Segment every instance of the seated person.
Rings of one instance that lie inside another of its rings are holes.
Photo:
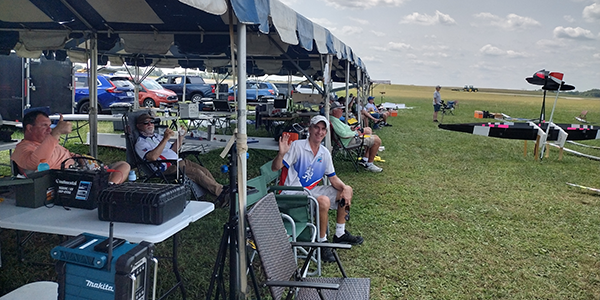
[[[178,152],[183,142],[183,138],[181,138],[175,144],[169,141],[176,133],[172,130],[168,128],[165,130],[164,135],[155,134],[154,129],[154,118],[148,114],[142,114],[136,118],[136,127],[139,131],[140,135],[135,145],[135,150],[138,155],[147,161],[168,160],[179,160],[179,165],[181,169],[185,169],[185,174],[193,181],[205,189],[213,195],[220,196],[223,191],[223,185],[219,184],[208,170],[198,164],[186,159],[182,160],[179,159]],[[177,164],[163,163],[161,167],[165,174],[173,174],[177,172]],[[182,137],[186,134],[179,134]]]
[[[363,159],[365,163],[364,165],[368,171],[375,172],[382,172],[382,168],[376,166],[373,162],[381,144],[381,139],[376,135],[372,135],[372,130],[367,126],[362,132],[358,130],[352,130],[350,126],[344,123],[338,118],[342,116],[343,111],[342,110],[343,106],[336,102],[333,103],[331,110],[330,121],[335,132],[340,138],[345,147],[353,143],[360,143],[360,138],[364,138],[365,153]],[[363,136],[368,135],[368,138]]]
[[[272,164],[272,170],[277,171],[285,167],[288,171],[284,186],[301,186],[311,190],[311,194],[316,198],[319,204],[319,220],[320,230],[317,242],[327,242],[328,210],[337,209],[336,225],[335,234],[333,238],[334,243],[360,244],[364,241],[362,237],[353,235],[345,229],[346,218],[346,207],[350,207],[353,193],[352,188],[341,181],[337,176],[335,172],[330,152],[321,143],[326,134],[330,124],[325,117],[319,115],[311,118],[309,129],[309,139],[297,140],[289,144],[289,135],[282,135],[279,140],[279,151]],[[335,258],[330,248],[321,248],[321,260],[329,262],[334,262]],[[330,186],[317,186],[324,175],[329,176]],[[340,199],[344,199],[344,206],[340,206]]]
[[[364,122],[364,126],[362,127],[368,127],[369,121],[372,121],[374,125],[373,128],[374,129],[379,129],[379,123],[383,121],[382,119],[375,118],[374,114],[370,114],[366,109],[367,108],[362,108],[359,104],[358,107],[361,113],[362,119]]]
[[[389,113],[380,111],[374,103],[374,98],[375,97],[371,96],[367,98],[368,102],[365,107],[369,113],[373,115],[373,117],[377,118],[377,119],[381,118],[383,119],[383,123],[381,123],[381,125],[386,126],[391,126],[393,125],[387,123],[387,119],[389,115]]]
[[[37,170],[40,160],[45,159],[51,169],[60,169],[63,161],[75,155],[59,144],[60,135],[70,133],[72,129],[71,122],[64,121],[62,115],[54,128],[50,127],[51,121],[48,115],[42,111],[31,111],[25,115],[23,119],[24,139],[18,143],[11,157],[11,158],[19,167],[20,174],[28,174]],[[119,184],[123,182],[127,179],[130,168],[129,164],[123,161],[119,161],[109,166],[109,169],[117,170],[109,175],[109,184]],[[65,161],[65,167],[68,167],[75,163],[74,159]]]

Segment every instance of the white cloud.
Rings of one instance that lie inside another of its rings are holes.
[[[436,67],[434,66],[440,66],[440,63],[435,61],[431,61],[417,60],[412,60],[413,63],[417,65],[430,66]]]
[[[441,13],[440,11],[436,10],[435,15],[431,16],[426,14],[422,14],[415,12],[411,14],[404,17],[400,22],[400,24],[408,24],[429,25],[434,25],[438,24],[449,25],[455,25],[456,22],[450,15]]]
[[[373,56],[364,56],[366,57],[361,57],[362,60],[368,62],[383,62],[383,60],[379,58],[377,58]]]
[[[378,37],[381,37],[386,36],[386,33],[378,31],[371,30],[371,33]]]
[[[600,53],[596,53],[591,56],[595,59],[600,60]]]
[[[445,58],[449,56],[447,53],[441,52],[426,52],[422,54],[425,57],[440,57]]]
[[[593,33],[589,30],[578,27],[575,28],[571,27],[566,27],[558,26],[553,30],[554,38],[563,38],[579,40],[590,40],[595,38]]]
[[[528,28],[539,26],[541,25],[539,22],[532,18],[520,16],[515,14],[510,14],[505,18],[503,18],[487,12],[483,12],[474,15],[474,17],[489,22],[488,25],[493,26],[499,27],[508,30],[524,30]]]
[[[503,50],[490,44],[488,44],[484,46],[478,51],[481,53],[488,56],[501,56],[511,58],[516,58],[529,57],[528,53],[513,51],[515,50]]]
[[[332,6],[336,8],[340,8],[345,9],[343,8],[356,9],[366,9],[380,6],[384,7],[391,6],[399,6],[403,4],[407,0],[325,0],[327,4]]]
[[[489,44],[488,44],[484,46],[478,51],[486,55],[496,56],[500,56],[506,53],[505,52],[499,48],[493,46]]]
[[[538,40],[536,43],[537,46],[544,48],[551,48],[562,47],[566,46],[566,43],[562,40],[557,40],[541,39],[543,40]]]
[[[333,22],[329,20],[331,19],[325,18],[310,18],[308,19],[315,23],[316,23],[330,30],[332,30],[332,27],[336,24]]]
[[[354,26],[343,26],[338,32],[342,35],[353,35],[358,34],[363,32],[363,28]]]
[[[563,19],[568,22],[571,23],[575,22],[575,20],[572,16],[568,15],[564,15],[566,16],[563,16]]]
[[[596,2],[584,8],[583,13],[583,17],[586,21],[591,22],[600,22],[600,3]]]
[[[399,51],[410,49],[412,49],[412,46],[408,44],[402,43],[389,42],[386,48],[390,50]]]
[[[363,25],[367,25],[371,23],[368,20],[355,18],[349,17],[350,20],[357,23]]]

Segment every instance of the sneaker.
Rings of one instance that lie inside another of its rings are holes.
[[[359,162],[358,160],[358,164],[361,166],[366,168],[367,166],[367,162],[365,162],[365,161],[361,159]]]
[[[385,122],[383,125],[387,127],[391,127],[394,125],[388,124],[390,123]]]
[[[433,120],[433,122],[437,123],[439,121],[437,120]]]
[[[373,172],[378,173],[383,171],[383,169],[373,164],[372,164],[368,166],[367,165],[366,170]]]
[[[331,248],[320,248],[321,252],[321,260],[324,262],[334,262],[336,261],[335,257]]]
[[[344,233],[340,238],[335,235],[334,234],[333,241],[334,243],[338,243],[355,245],[359,245],[363,243],[364,239],[360,236],[354,236],[348,232],[346,229]]]

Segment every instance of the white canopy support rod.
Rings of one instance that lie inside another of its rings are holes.
[[[246,26],[245,24],[239,23],[237,27],[237,41],[238,91],[237,98],[239,106],[237,111],[238,115],[238,132],[236,141],[238,172],[237,178],[238,200],[239,213],[238,224],[238,268],[237,273],[239,277],[239,288],[238,299],[243,300],[248,298],[246,269],[247,271],[246,240],[246,227],[245,222],[247,191],[247,158],[247,135],[246,112],[247,108],[246,101]]]
[[[324,100],[325,104],[325,116],[329,121],[330,107],[330,102],[328,96],[331,90],[331,82],[330,67],[332,63],[333,57],[330,53],[326,57],[326,63],[323,69],[323,84],[325,91],[325,96]],[[327,128],[327,133],[325,143],[326,148],[331,152],[332,151],[331,134],[331,128]]]

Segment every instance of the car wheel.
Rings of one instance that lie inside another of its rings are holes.
[[[143,105],[145,107],[157,107],[153,99],[149,98],[145,99],[144,98]]]
[[[77,111],[79,114],[88,114],[89,112],[89,101],[86,101],[79,104]]]
[[[191,97],[192,104],[193,103],[197,103],[201,102],[201,100],[203,97],[203,95],[198,93],[197,94],[193,94]]]

